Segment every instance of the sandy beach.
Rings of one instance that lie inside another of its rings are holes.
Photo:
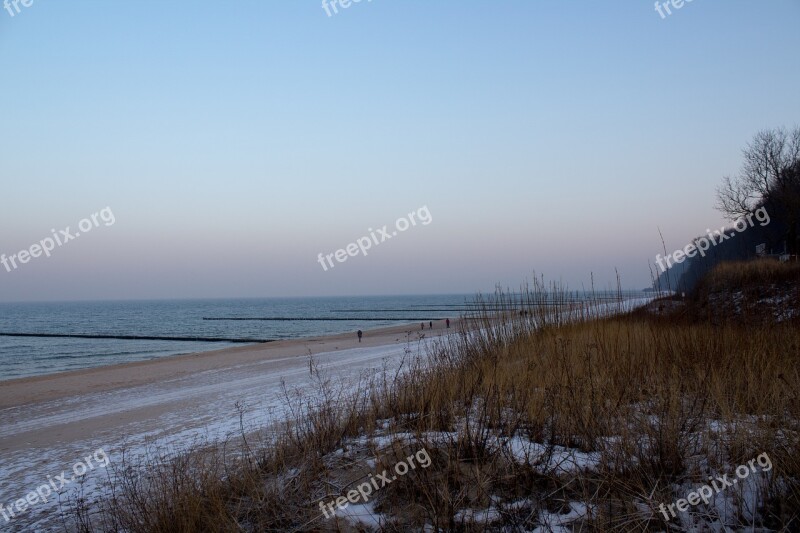
[[[69,398],[74,395],[92,392],[102,392],[144,385],[150,383],[169,380],[197,373],[224,369],[240,365],[270,361],[280,358],[292,357],[357,348],[367,348],[416,341],[419,333],[439,335],[447,331],[442,323],[434,323],[434,330],[420,330],[419,324],[396,326],[366,331],[360,344],[355,332],[336,335],[294,339],[153,359],[148,361],[114,365],[34,377],[0,381],[0,409],[24,406],[33,403]],[[454,331],[457,319],[453,319],[450,330]]]
[[[246,405],[245,428],[255,429],[285,416],[286,403],[282,393],[284,383],[289,390],[312,392],[313,384],[310,376],[308,355],[312,354],[322,370],[331,377],[346,380],[394,366],[406,356],[409,348],[413,354],[423,351],[427,341],[457,331],[455,320],[447,330],[442,321],[423,331],[415,324],[366,331],[360,344],[355,333],[281,341],[56,374],[0,382],[0,452],[4,460],[0,468],[0,503],[13,501],[24,496],[51,476],[68,469],[88,453],[102,447],[114,463],[123,449],[130,453],[140,453],[152,446],[179,450],[200,439],[223,439],[238,432],[239,420],[236,404]],[[14,527],[50,527],[55,506],[39,503],[31,512],[16,518],[10,525]],[[94,481],[87,479],[83,490],[102,480],[100,476]],[[103,474],[95,470],[85,477]]]

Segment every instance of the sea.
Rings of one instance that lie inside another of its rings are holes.
[[[234,299],[183,300],[0,303],[0,381],[114,364],[141,361],[181,354],[209,351],[260,341],[280,340],[352,332],[389,326],[457,318],[475,308],[475,294],[450,295]],[[642,296],[630,290],[626,297]]]
[[[396,296],[181,300],[0,303],[0,363],[0,380],[4,380],[157,358],[245,345],[247,340],[279,340],[351,332],[403,324],[457,317],[475,295],[437,295],[433,296]],[[151,337],[168,339],[72,338],[66,337],[9,336],[4,334],[51,335],[76,335],[122,337]]]

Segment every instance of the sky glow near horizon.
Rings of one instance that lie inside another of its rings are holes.
[[[716,185],[740,169],[742,147],[761,129],[800,124],[799,1],[695,0],[662,20],[650,0],[613,3],[567,1],[437,2],[386,0],[361,1],[328,18],[319,1],[121,2],[36,0],[13,16],[0,9],[0,170],[4,203],[0,215],[0,253],[12,255],[108,206],[116,220],[10,272],[0,266],[0,301],[456,293],[490,292],[496,284],[515,288],[535,271],[577,289],[583,286],[611,287],[618,271],[625,289],[650,285],[650,265],[661,250],[660,227],[668,252],[726,221],[714,208]],[[426,205],[433,219],[325,271],[316,260]]]

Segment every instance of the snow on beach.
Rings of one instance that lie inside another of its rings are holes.
[[[83,438],[63,441],[49,448],[33,447],[4,452],[0,468],[0,504],[11,504],[63,472],[71,478],[73,465],[100,447],[107,453],[112,465],[120,461],[122,449],[130,456],[143,455],[152,447],[179,452],[196,443],[220,440],[241,434],[238,405],[246,406],[242,420],[247,431],[285,418],[287,410],[282,388],[312,391],[313,385],[307,357],[288,357],[229,367],[221,371],[215,370],[142,386],[98,393],[88,393],[60,402],[44,402],[30,406],[9,408],[0,412],[3,422],[0,428],[0,439],[35,430],[46,430],[58,436],[61,427],[97,417],[110,417],[120,422],[105,431]],[[321,369],[333,378],[356,379],[365,372],[374,373],[397,367],[408,353],[405,344],[348,349],[314,355]],[[59,529],[58,501],[51,499],[46,503],[36,503],[30,510],[6,523],[0,514],[0,530],[16,531]],[[104,468],[96,468],[71,485],[63,496],[81,494],[90,499],[102,496],[102,484],[108,474]],[[145,408],[157,416],[135,416]],[[424,340],[419,349],[424,350]]]
[[[39,501],[7,523],[0,513],[0,528],[4,531],[46,531],[60,529],[59,508],[66,501],[81,497],[90,503],[107,495],[108,477],[114,466],[122,464],[123,450],[128,464],[131,457],[150,457],[154,448],[160,457],[181,452],[195,445],[235,438],[241,434],[240,424],[249,432],[285,419],[290,415],[291,405],[287,404],[286,389],[299,401],[311,402],[316,388],[307,357],[293,356],[234,365],[218,370],[210,370],[141,385],[102,392],[88,392],[57,401],[47,401],[1,410],[0,445],[7,439],[44,431],[58,444],[3,447],[0,468],[0,503],[7,507],[64,472],[68,483],[59,497],[51,496],[47,502]],[[424,354],[436,337],[427,337],[417,343],[346,349],[315,354],[314,361],[326,376],[341,382],[357,383],[364,376],[397,369],[405,358]],[[629,310],[653,300],[649,297],[593,306],[587,316],[598,317]],[[101,448],[110,460],[110,468],[95,467],[81,477],[73,476],[72,466]],[[74,433],[88,420],[106,420],[99,431]],[[509,443],[514,454],[531,454],[536,443]],[[570,456],[570,450],[564,450],[565,458]]]

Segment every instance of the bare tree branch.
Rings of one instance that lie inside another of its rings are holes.
[[[791,131],[781,128],[759,131],[743,151],[743,163],[742,170],[735,178],[725,177],[722,184],[717,190],[717,209],[733,220],[752,211],[765,202],[772,201],[790,210],[798,208],[793,198],[798,187],[798,174],[797,169],[800,162],[800,127],[796,127]]]

